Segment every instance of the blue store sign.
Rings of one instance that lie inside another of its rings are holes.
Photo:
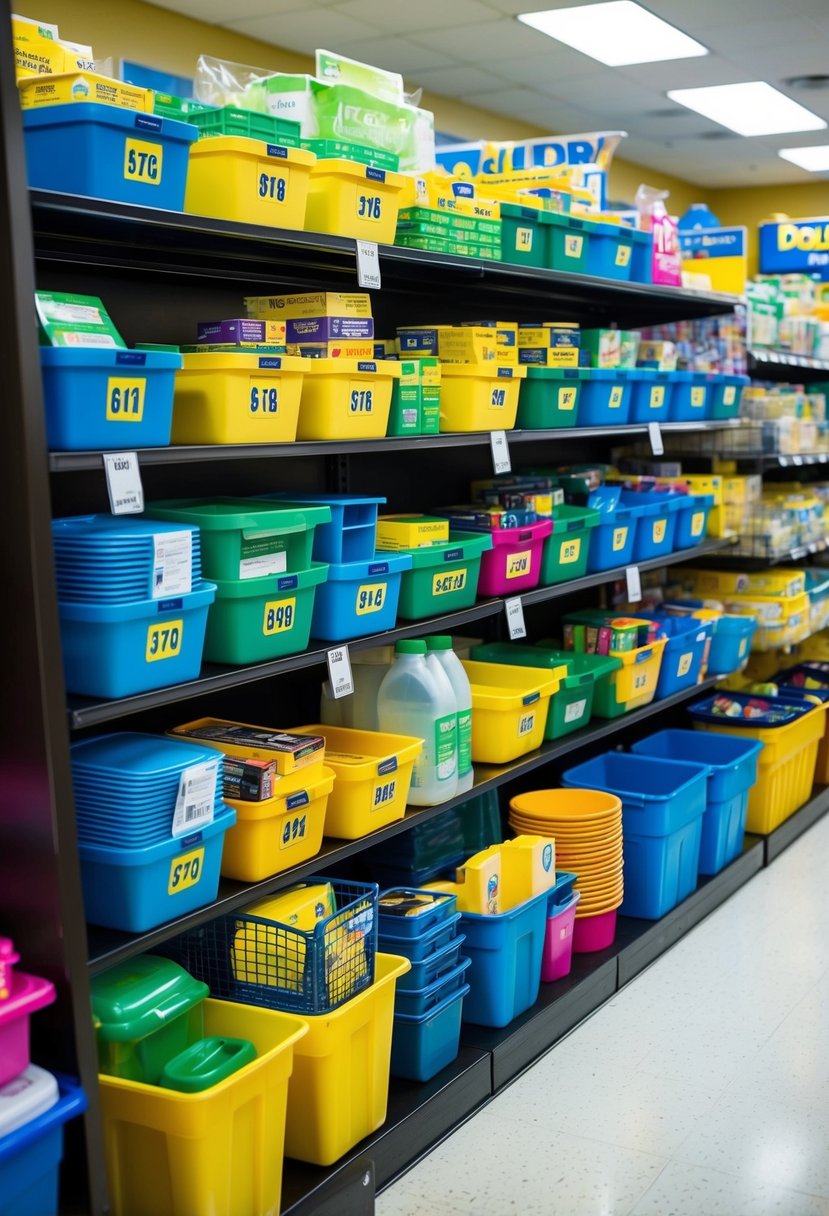
[[[806,273],[829,281],[829,217],[814,218],[767,223],[759,225],[759,272],[768,274],[791,273]]]

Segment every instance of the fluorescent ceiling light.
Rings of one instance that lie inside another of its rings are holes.
[[[701,56],[709,53],[707,48],[631,0],[610,0],[610,2],[520,14],[518,20],[609,66],[617,66]]]
[[[668,91],[667,96],[672,100],[743,136],[756,136],[824,129],[828,126],[824,120],[767,83],[760,81],[744,83]]]
[[[829,171],[829,145],[779,149],[778,156],[810,172],[824,172]]]

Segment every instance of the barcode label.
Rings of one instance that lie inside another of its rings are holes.
[[[184,835],[213,823],[217,781],[219,774],[219,760],[189,766],[181,773],[171,832],[173,837]]]

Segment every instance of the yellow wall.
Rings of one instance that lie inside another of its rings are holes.
[[[822,181],[798,185],[783,185],[737,189],[733,188],[708,191],[708,202],[711,209],[724,226],[743,224],[748,227],[749,275],[757,272],[757,224],[775,212],[785,213],[793,218],[829,215],[829,182]]]

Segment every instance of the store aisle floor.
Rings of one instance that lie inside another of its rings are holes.
[[[829,1216],[829,816],[620,993],[377,1200],[377,1216],[687,1216]]]

